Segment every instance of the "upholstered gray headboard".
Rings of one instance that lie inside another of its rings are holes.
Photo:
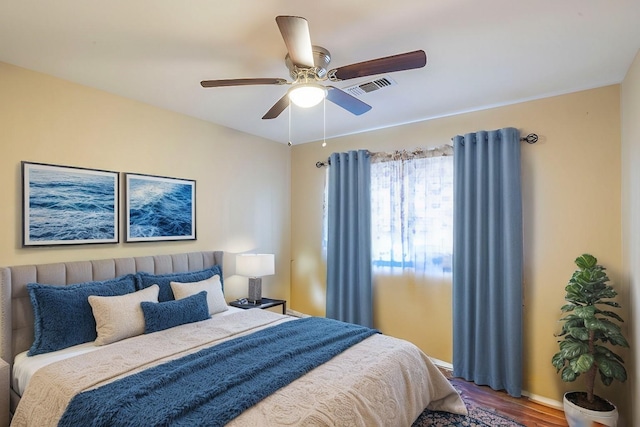
[[[208,252],[196,252],[168,255],[164,255],[82,261],[35,265],[28,265],[0,268],[0,357],[11,366],[15,355],[29,349],[34,339],[34,316],[26,285],[35,282],[56,285],[68,285],[82,282],[111,279],[122,275],[139,272],[158,274],[177,272],[195,271],[222,264],[223,251],[210,251]]]
[[[195,271],[218,265],[222,268],[223,251],[208,251],[166,255],[120,258],[35,265],[26,265],[0,268],[0,356],[9,366],[0,367],[2,374],[0,381],[0,427],[8,425],[10,420],[9,412],[13,414],[20,398],[9,386],[13,362],[16,355],[29,349],[34,339],[34,316],[26,284],[31,283],[39,283],[57,285],[65,285],[100,280],[106,280],[127,274],[146,272],[154,274]]]

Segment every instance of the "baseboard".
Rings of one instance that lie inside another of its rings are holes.
[[[530,400],[539,404],[557,409],[562,410],[564,409],[563,403],[556,400],[530,393],[526,391],[522,391],[522,395],[526,397]]]
[[[537,395],[524,390],[523,389],[522,395],[526,397],[533,402],[546,406],[561,410],[563,410],[563,403],[556,400]],[[450,363],[431,357],[430,356],[431,361],[437,366],[444,369],[453,372],[453,365]]]
[[[432,362],[438,367],[445,369],[449,371],[453,371],[453,365],[450,363],[431,357],[429,357]]]

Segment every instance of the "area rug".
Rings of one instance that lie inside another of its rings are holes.
[[[446,412],[425,410],[412,425],[412,427],[425,427],[429,426],[440,427],[462,426],[467,427],[524,427],[524,425],[503,416],[497,414],[490,409],[481,407],[474,403],[468,401],[462,396],[468,410],[468,416],[453,414]]]

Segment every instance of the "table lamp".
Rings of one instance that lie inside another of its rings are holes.
[[[261,288],[262,276],[274,275],[275,271],[273,254],[240,254],[236,256],[236,274],[248,277],[248,301],[254,304],[259,304],[261,301]]]

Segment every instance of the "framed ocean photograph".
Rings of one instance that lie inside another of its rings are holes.
[[[125,242],[139,242],[181,240],[196,240],[196,219],[195,212],[196,182],[191,180],[129,173],[125,173],[125,205],[126,223]]]
[[[119,205],[119,172],[28,162],[22,161],[23,228],[22,247],[35,246],[85,244],[118,243],[119,239],[118,219]]]

